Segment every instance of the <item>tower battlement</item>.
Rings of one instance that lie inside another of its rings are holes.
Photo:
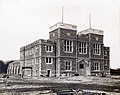
[[[79,32],[78,33],[79,35],[83,34],[87,34],[91,33],[94,34],[103,35],[103,31],[101,30],[99,30],[90,28]]]
[[[49,26],[49,30],[50,32],[58,28],[62,28],[72,30],[77,30],[77,26],[76,25],[68,24],[60,22],[56,24],[50,27]]]

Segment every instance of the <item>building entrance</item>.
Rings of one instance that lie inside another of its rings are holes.
[[[77,70],[78,68],[78,74],[81,75],[90,75],[91,71],[90,70],[90,65],[88,61],[83,59],[84,60],[80,60],[78,63]]]
[[[51,75],[51,70],[47,70],[47,77],[50,77]]]

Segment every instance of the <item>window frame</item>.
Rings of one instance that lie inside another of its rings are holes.
[[[63,51],[66,53],[73,53],[73,41],[68,40],[64,40],[63,43]]]
[[[93,54],[96,55],[101,55],[101,44],[93,44]]]
[[[79,43],[78,48],[79,54],[87,54],[87,49],[88,43],[84,42],[79,42],[78,45]],[[81,50],[81,51],[80,52],[80,50]]]
[[[100,71],[100,62],[98,61],[94,61],[94,71]],[[97,64],[97,65],[96,66],[96,64]],[[96,70],[96,68],[97,68],[97,69]]]
[[[82,63],[79,64],[79,69],[84,69],[84,64]],[[83,68],[80,67],[83,66]]]
[[[46,52],[53,52],[53,45],[46,45],[45,48]],[[51,51],[50,49],[51,46]],[[47,48],[48,48],[48,49],[47,50]]]
[[[65,71],[72,71],[72,61],[70,60],[65,60]]]
[[[48,64],[52,64],[53,62],[53,58],[49,57],[46,57],[45,59],[45,63]],[[51,63],[50,61],[51,59]]]

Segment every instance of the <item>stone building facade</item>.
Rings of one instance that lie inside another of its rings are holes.
[[[105,47],[103,41],[103,31],[101,30],[94,29],[90,28],[83,31],[81,31],[77,33],[77,26],[75,25],[63,23],[58,23],[49,28],[49,38],[48,40],[40,39],[28,45],[24,46],[20,48],[20,70],[22,75],[33,76],[49,76],[47,77],[54,76],[71,76],[76,74],[81,75],[109,75],[110,71],[110,60],[109,56],[110,51],[109,47]]]
[[[20,62],[21,61],[17,60],[16,61],[9,63],[7,70],[7,74],[10,75],[20,75]]]

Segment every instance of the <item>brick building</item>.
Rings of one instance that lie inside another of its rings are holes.
[[[110,51],[109,47],[105,47],[103,41],[103,31],[95,29],[90,28],[83,31],[81,31],[77,33],[77,26],[75,25],[68,24],[59,22],[59,23],[56,24],[49,28],[49,38],[48,40],[40,39],[28,45],[24,46],[20,48],[20,63],[21,61],[20,68],[21,74],[26,76],[69,76],[77,74],[82,75],[109,75],[110,71],[110,60],[109,55]]]

